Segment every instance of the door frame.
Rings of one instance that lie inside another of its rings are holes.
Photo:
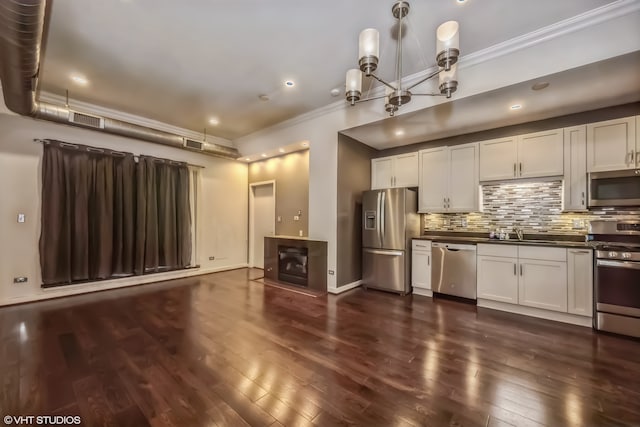
[[[276,217],[276,180],[269,180],[267,181],[262,181],[249,184],[249,217],[248,262],[248,266],[251,268],[255,267],[254,253],[253,252],[255,246],[254,237],[254,213],[255,197],[254,193],[255,187],[266,185],[271,185],[273,189],[274,213],[274,220],[273,229],[275,235]]]

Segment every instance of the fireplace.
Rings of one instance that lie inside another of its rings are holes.
[[[308,247],[302,247],[282,246],[278,245],[278,280],[306,287],[308,286]]]

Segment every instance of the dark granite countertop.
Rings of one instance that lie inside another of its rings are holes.
[[[488,233],[464,232],[425,232],[424,234],[413,239],[429,240],[437,242],[468,243],[509,244],[537,246],[562,247],[587,248],[592,248],[592,244],[585,242],[585,235],[563,235],[541,234],[524,234],[524,239],[521,241],[512,233],[510,240],[489,239]]]

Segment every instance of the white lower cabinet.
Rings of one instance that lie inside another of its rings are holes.
[[[431,241],[421,240],[415,239],[412,243],[412,285],[416,294],[431,295]]]
[[[591,317],[593,300],[592,292],[593,280],[592,260],[593,255],[590,249],[573,249],[518,245],[478,244],[477,255],[477,291],[478,299],[510,304],[514,307],[519,306]]]
[[[593,312],[593,254],[592,250],[575,249],[570,249],[567,251],[568,265],[568,313],[592,317]]]
[[[519,288],[518,303],[521,305],[538,308],[563,312],[567,312],[567,265],[566,261],[553,261],[529,259],[525,259],[519,258]]]

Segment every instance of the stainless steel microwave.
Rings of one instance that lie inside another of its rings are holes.
[[[590,173],[589,178],[588,207],[636,207],[640,207],[640,169],[630,169],[617,171]]]

